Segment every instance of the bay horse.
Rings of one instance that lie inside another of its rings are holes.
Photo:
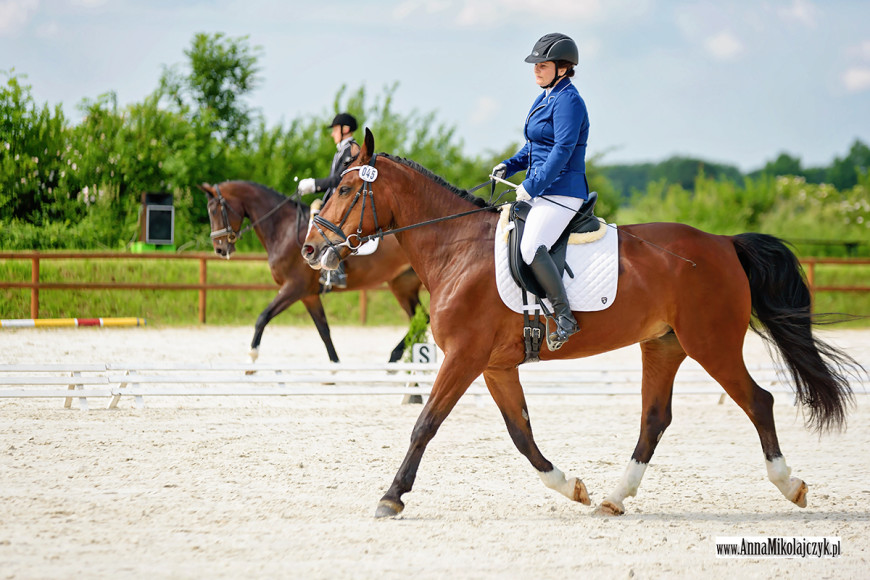
[[[277,295],[258,317],[251,345],[250,358],[256,362],[265,326],[275,317],[297,301],[302,301],[313,321],[326,348],[330,361],[340,362],[332,341],[326,315],[320,298],[321,290],[319,273],[312,270],[300,256],[299,252],[309,223],[310,207],[265,186],[248,181],[228,181],[216,185],[202,184],[198,187],[208,195],[208,209],[214,252],[228,260],[234,254],[237,239],[243,234],[242,225],[244,218],[251,220],[248,228],[253,229],[268,254],[268,262],[273,279],[280,287]],[[373,254],[347,260],[347,288],[334,288],[335,292],[378,288],[385,281],[404,312],[411,318],[420,302],[419,293],[422,283],[409,265],[407,256],[396,240],[384,239]],[[394,362],[400,359],[404,351],[404,339],[392,350],[389,361]]]
[[[679,223],[650,223],[618,227],[619,274],[616,300],[604,311],[575,313],[582,330],[554,353],[542,348],[541,359],[585,357],[639,343],[642,354],[642,415],[638,441],[620,483],[598,506],[596,514],[623,515],[625,498],[635,495],[659,440],[670,423],[673,382],[679,366],[687,356],[699,362],[748,416],[758,432],[770,480],[787,499],[805,508],[808,485],[792,475],[779,446],[774,423],[773,396],[752,379],[743,360],[742,348],[753,314],[759,322],[750,325],[778,349],[795,384],[796,395],[807,411],[806,424],[819,430],[842,427],[853,394],[846,376],[862,368],[847,354],[812,335],[810,295],[795,255],[777,238],[761,234],[713,235]],[[518,450],[528,459],[546,486],[588,506],[592,503],[582,479],[567,476],[542,455],[535,442],[517,366],[524,360],[523,316],[505,307],[497,291],[493,250],[498,214],[488,203],[456,188],[414,162],[374,152],[374,137],[367,129],[363,147],[310,231],[301,251],[310,265],[333,269],[365,239],[380,232],[395,235],[430,294],[431,331],[445,357],[428,399],[413,429],[409,449],[393,481],[376,508],[375,517],[392,517],[404,510],[402,495],[411,490],[426,446],[472,381],[481,373]]]

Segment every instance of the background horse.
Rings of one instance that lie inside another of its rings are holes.
[[[795,255],[778,239],[760,234],[712,235],[681,224],[653,223],[618,227],[619,275],[616,299],[605,311],[575,313],[582,330],[555,353],[542,349],[541,359],[584,357],[639,343],[642,353],[642,415],[639,438],[620,484],[598,507],[597,513],[615,515],[624,513],[623,499],[635,495],[657,444],[670,423],[673,380],[685,357],[696,359],[748,416],[758,432],[769,478],[786,498],[804,508],[808,486],[791,474],[779,447],[773,417],[773,397],[752,379],[743,360],[742,345],[753,314],[781,354],[795,384],[797,398],[808,411],[807,424],[820,429],[842,426],[852,393],[846,375],[854,361],[844,353],[818,340],[811,332],[810,296]],[[374,138],[368,129],[360,154],[318,217],[319,230],[312,228],[301,251],[310,264],[332,269],[362,241],[358,238],[382,230],[409,228],[395,234],[430,293],[431,331],[445,358],[428,399],[413,429],[410,447],[389,489],[378,504],[376,517],[394,516],[405,508],[401,496],[411,490],[425,447],[470,384],[481,373],[505,421],[512,440],[547,485],[575,501],[591,504],[586,488],[580,479],[566,476],[542,455],[534,440],[517,366],[524,360],[523,317],[509,310],[498,296],[492,245],[499,215],[484,202],[452,186],[411,161],[380,155],[373,157]],[[469,215],[423,227],[412,227],[422,222],[464,213]]]
[[[280,288],[276,297],[258,317],[251,345],[251,358],[256,361],[264,328],[269,321],[296,302],[301,300],[312,318],[332,362],[338,362],[339,358],[332,342],[326,317],[320,297],[321,289],[319,272],[315,272],[301,259],[299,251],[309,223],[310,207],[265,186],[250,182],[229,181],[213,186],[205,183],[199,187],[208,195],[208,210],[214,251],[228,260],[235,251],[235,242],[240,237],[243,220],[247,217],[252,227],[268,254],[268,262],[273,278]],[[332,290],[339,291],[361,290],[377,288],[385,282],[407,315],[412,317],[418,304],[421,281],[410,267],[406,254],[395,240],[384,240],[372,255],[354,257],[347,262],[347,287]],[[400,359],[404,351],[404,339],[393,349],[389,361],[393,362]]]

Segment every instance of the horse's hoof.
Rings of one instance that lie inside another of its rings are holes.
[[[398,515],[403,511],[404,507],[403,503],[401,501],[381,500],[377,507],[375,515],[376,518],[383,518],[394,517]]]
[[[807,506],[807,501],[808,487],[806,483],[801,480],[797,480],[800,484],[789,499],[795,504],[799,507],[804,508]]]
[[[575,483],[574,487],[573,500],[581,503],[588,506],[592,504],[586,487],[584,483],[579,478],[575,478]]]
[[[259,356],[259,349],[257,348],[252,348],[249,353],[249,357],[250,357],[252,363],[257,361],[257,360]]]
[[[624,508],[621,503],[617,504],[608,500],[604,500],[595,511],[593,515],[600,516],[619,516],[624,514]]]

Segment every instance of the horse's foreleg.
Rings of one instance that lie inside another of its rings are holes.
[[[319,295],[310,295],[302,299],[302,301],[310,315],[327,350],[330,361],[336,363],[340,361],[332,341],[330,331],[323,306]]]
[[[433,437],[444,420],[471,383],[480,373],[482,365],[476,365],[457,356],[447,356],[436,377],[430,396],[417,421],[412,432],[410,446],[402,463],[390,487],[377,506],[375,517],[379,518],[395,516],[402,512],[405,506],[400,497],[412,488],[421,459],[426,447]]]
[[[249,355],[253,363],[257,361],[259,354],[259,349],[263,333],[266,325],[274,318],[298,300],[301,296],[301,292],[297,285],[287,282],[279,290],[277,295],[273,300],[261,313],[256,321],[254,335],[251,344],[251,349]]]
[[[643,371],[642,384],[642,416],[639,438],[629,463],[618,486],[597,508],[596,513],[600,515],[622,515],[624,511],[623,500],[629,496],[635,497],[645,471],[664,432],[671,422],[671,404],[673,385],[676,372],[687,355],[672,332],[659,338],[641,343]]]
[[[546,486],[557,491],[572,500],[589,505],[590,499],[586,488],[581,479],[574,477],[566,478],[565,474],[544,457],[535,443],[525,400],[517,368],[489,369],[484,373],[486,384],[504,419],[509,433],[518,450],[529,460]]]

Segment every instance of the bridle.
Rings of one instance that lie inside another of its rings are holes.
[[[490,211],[500,206],[491,205],[398,228],[383,231],[378,225],[377,215],[372,184],[377,178],[378,172],[375,166],[378,155],[374,153],[367,164],[351,167],[342,172],[342,177],[352,171],[359,171],[363,184],[357,192],[338,225],[318,215],[314,216],[312,223],[326,243],[329,249],[338,256],[338,248],[347,247],[354,256],[363,244],[374,239],[380,239],[387,235],[393,235],[412,229],[485,211]],[[341,227],[346,223],[351,211],[355,206],[362,197],[360,220],[356,233],[345,234]],[[370,200],[375,225],[378,229],[376,233],[366,236],[362,236],[362,228],[367,200]],[[495,193],[495,181],[491,179],[468,190],[472,192],[484,186],[491,184]],[[336,243],[326,235],[324,228],[341,238],[342,242]],[[504,205],[512,202],[505,202],[499,205]]]
[[[232,227],[229,219],[228,210],[233,212],[243,221],[244,215],[240,214],[230,206],[222,195],[218,184],[214,185],[215,197],[219,202],[224,228],[210,233],[211,240],[225,236],[227,242],[231,244],[236,242],[241,236],[243,232],[236,232]]]
[[[237,232],[233,229],[229,219],[228,211],[233,213],[243,221],[245,216],[234,209],[221,194],[219,185],[215,184],[214,188],[215,192],[215,197],[219,204],[224,228],[210,233],[211,240],[225,236],[227,243],[232,244],[238,241],[243,235],[268,218],[285,204],[291,201],[296,201],[291,197],[286,197],[274,207],[258,219],[250,223],[244,228]],[[300,234],[302,219],[301,211],[297,211],[297,238],[301,246]]]
[[[378,227],[377,233],[366,237],[361,236],[367,200],[370,200],[374,222],[376,227],[378,222],[373,190],[371,185],[377,177],[378,172],[375,166],[377,154],[373,154],[371,158],[367,164],[348,168],[342,172],[341,177],[352,171],[359,171],[363,184],[357,192],[338,225],[321,217],[318,213],[312,220],[313,225],[324,239],[331,250],[338,253],[338,248],[345,246],[349,248],[352,254],[356,254],[361,246],[367,241],[377,238],[383,238],[384,232]],[[361,198],[362,202],[359,223],[356,233],[345,235],[342,227],[346,222],[352,210]],[[342,238],[343,242],[336,244],[325,234],[323,227]],[[355,245],[351,242],[352,237],[358,241]]]

